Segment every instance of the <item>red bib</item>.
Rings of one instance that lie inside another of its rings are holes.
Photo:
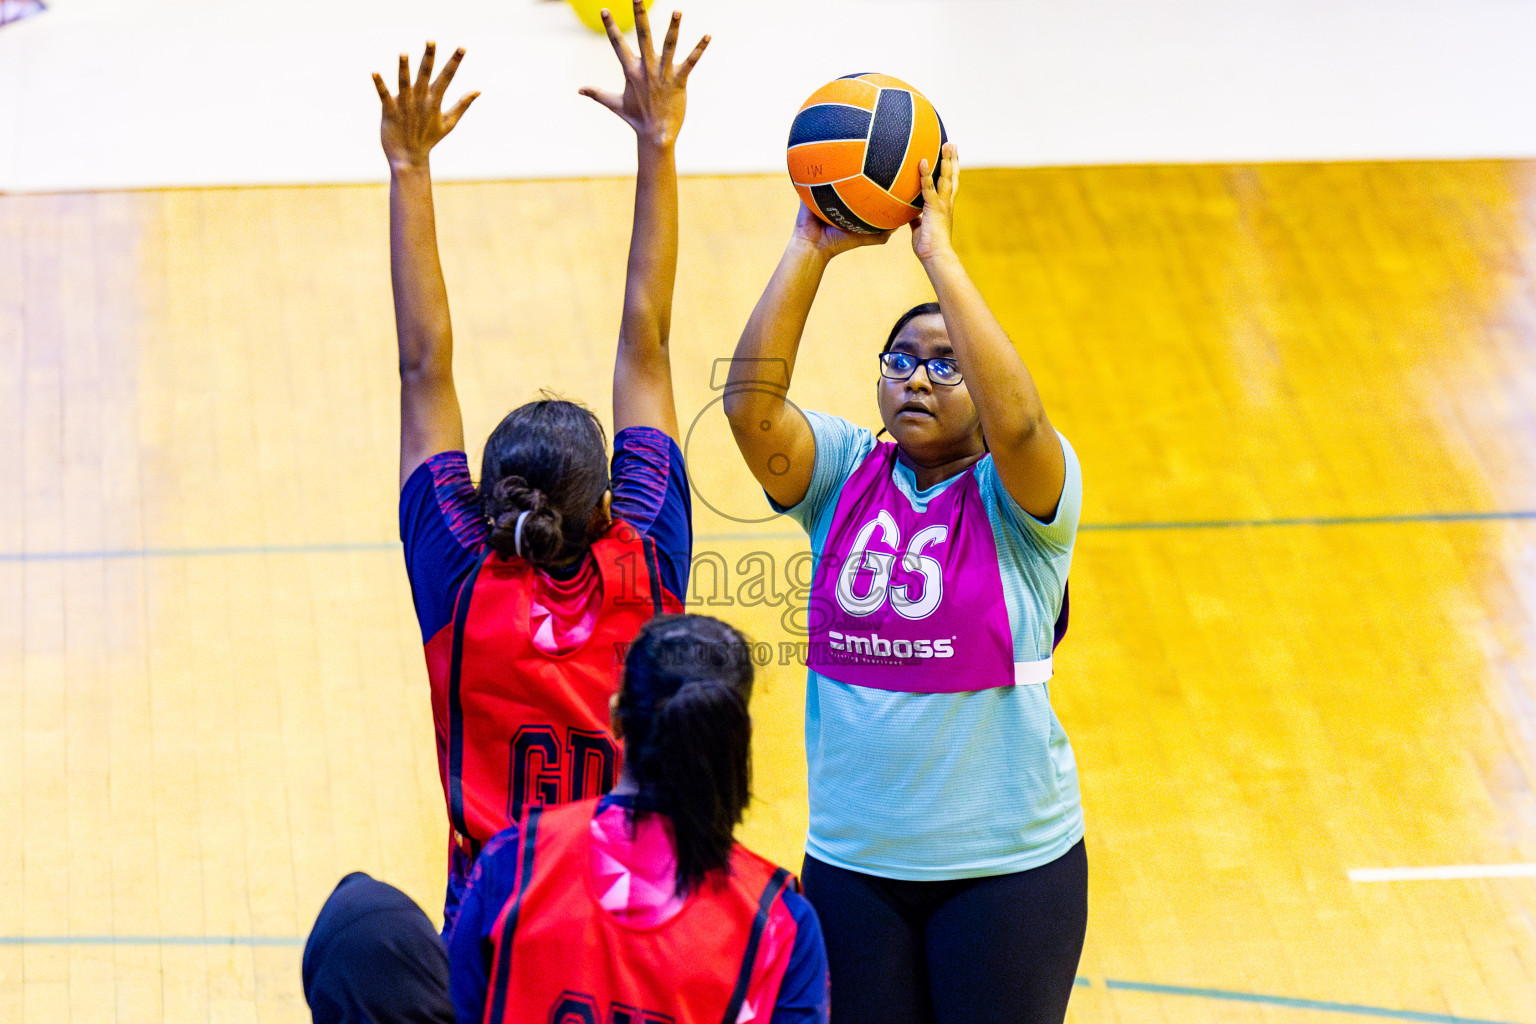
[[[641,929],[622,924],[602,908],[590,888],[591,825],[596,799],[556,808],[531,810],[522,823],[516,887],[499,913],[491,935],[494,950],[484,1024],[531,1021],[555,1024],[737,1024],[772,905],[792,876],[738,844],[732,850],[729,871],[712,872],[676,915],[659,925]],[[767,993],[766,1005],[773,1005],[777,992]]]
[[[447,761],[444,782],[451,824],[470,852],[523,815],[525,808],[579,800],[608,792],[616,779],[622,749],[610,732],[609,700],[618,688],[625,652],[646,622],[657,614],[682,611],[682,604],[661,586],[654,543],[627,524],[617,520],[591,548],[601,591],[591,635],[557,656],[538,649],[533,640],[533,597],[538,582],[536,570],[521,558],[506,559],[492,549],[461,586],[455,607],[444,705],[447,719]]]

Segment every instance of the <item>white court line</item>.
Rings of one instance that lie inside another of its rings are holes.
[[[1407,881],[1492,878],[1536,877],[1536,863],[1517,863],[1511,864],[1438,866],[1432,867],[1363,868],[1348,869],[1347,874],[1350,880],[1356,882]]]

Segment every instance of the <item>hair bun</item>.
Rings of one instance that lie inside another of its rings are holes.
[[[574,562],[586,552],[608,516],[601,514],[603,498],[611,483],[605,434],[596,417],[581,405],[547,396],[509,411],[487,440],[481,459],[481,478],[476,492],[491,532],[491,543],[504,558],[521,557],[534,564],[547,567]],[[521,532],[516,528],[519,515],[523,519]]]
[[[489,498],[487,511],[494,519],[508,512],[535,511],[547,505],[547,498],[543,492],[531,486],[523,477],[516,475],[507,475],[496,481]]]
[[[486,502],[486,512],[491,522],[490,544],[505,557],[520,557],[534,565],[548,565],[558,561],[564,544],[561,513],[549,503],[544,491],[531,487],[521,476],[509,475],[497,481]],[[522,530],[518,530],[518,519],[522,519]]]

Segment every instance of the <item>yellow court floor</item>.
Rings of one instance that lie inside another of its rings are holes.
[[[1052,418],[1081,455],[1087,500],[1072,572],[1072,621],[1051,694],[1080,762],[1092,878],[1089,932],[1071,1022],[1536,1021],[1536,877],[1352,881],[1358,868],[1445,868],[1453,876],[1536,862],[1536,179],[1528,163],[1462,162],[966,170],[957,214],[961,254],[1035,373]],[[382,187],[312,187],[0,197],[0,809],[0,1021],[306,1021],[298,973],[302,939],[331,886],[354,868],[393,881],[439,915],[445,841],[423,661],[396,536],[397,395]],[[789,613],[802,597],[804,537],[767,512],[732,447],[712,384],[787,237],[796,198],[780,177],[685,180],[673,358],[695,492],[694,607],[732,619],[766,646],[756,700],[756,800],[743,838],[766,854],[796,866],[805,825],[801,672]],[[455,321],[458,377],[472,449],[507,409],[549,388],[606,410],[632,196],[628,180],[454,184],[439,187],[439,227]],[[873,426],[874,354],[896,314],[930,295],[903,234],[834,263],[809,328],[792,398]]]

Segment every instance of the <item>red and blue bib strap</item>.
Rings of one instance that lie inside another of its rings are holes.
[[[747,995],[755,961],[773,904],[788,883],[791,876],[787,870],[781,867],[773,873],[761,894],[741,966],[731,998],[721,1024],[735,1024]]]
[[[496,1024],[505,1018],[513,942],[522,902],[528,890],[533,874],[539,821],[544,808],[536,806],[530,809],[522,824],[521,848],[518,861],[516,886],[502,926],[493,978],[492,999],[486,1020]]]
[[[467,852],[471,859],[478,855],[480,844],[470,833],[465,814],[462,776],[464,748],[464,719],[460,692],[464,641],[469,610],[476,581],[481,570],[493,551],[487,551],[466,577],[459,590],[455,603],[448,694],[449,740],[448,763],[449,814],[457,839],[468,846]]]
[[[651,598],[653,609],[653,617],[662,614],[664,609],[659,565],[655,541],[647,535],[641,535],[649,582]]]

